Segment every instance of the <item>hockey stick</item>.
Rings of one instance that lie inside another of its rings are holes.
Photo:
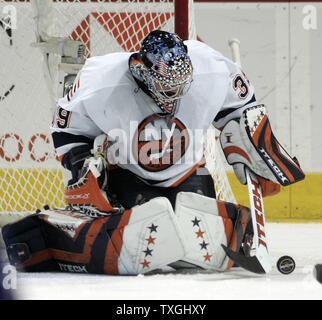
[[[261,187],[256,175],[247,168],[245,168],[246,173],[249,197],[251,214],[253,226],[253,243],[251,251],[254,255],[249,257],[239,254],[224,246],[223,247],[227,255],[240,266],[249,271],[260,274],[269,272],[272,268],[271,258],[268,252],[267,243],[267,239],[265,229],[265,220],[263,200]]]
[[[250,258],[233,251],[225,246],[223,248],[228,256],[241,267],[252,272],[259,273],[268,273],[272,267],[271,259],[268,252],[265,228],[265,220],[263,200],[261,187],[256,175],[247,168],[245,170],[247,181],[251,215],[253,226],[253,243],[251,252],[254,254]],[[241,64],[239,48],[240,43],[236,38],[228,42],[230,47],[231,47],[233,59],[241,69]]]
[[[246,173],[248,189],[251,213],[253,225],[253,229],[254,235],[253,239],[254,243],[255,255],[265,272],[267,273],[272,269],[271,260],[268,252],[267,243],[267,239],[265,229],[265,220],[263,199],[262,194],[262,190],[258,179],[256,175],[247,168],[245,168]]]
[[[253,225],[253,243],[251,251],[254,255],[249,257],[239,254],[224,246],[223,248],[229,257],[240,266],[249,271],[260,274],[269,272],[272,268],[271,259],[268,252],[265,228],[265,220],[263,200],[261,187],[256,175],[251,172],[248,168],[245,169],[246,173],[249,197],[252,221]]]
[[[229,40],[229,42],[228,43],[231,49],[232,55],[232,60],[241,68],[240,50],[240,41],[237,39],[236,38]]]

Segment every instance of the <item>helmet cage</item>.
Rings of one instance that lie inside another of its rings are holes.
[[[182,62],[183,67],[179,68],[183,71],[176,70],[178,75],[177,77],[166,77],[159,74],[153,71],[153,69],[149,70],[147,78],[151,80],[148,83],[148,87],[151,92],[159,99],[165,102],[172,102],[181,98],[187,93],[191,85],[192,79],[192,67],[190,61]],[[170,70],[169,74],[175,73]]]

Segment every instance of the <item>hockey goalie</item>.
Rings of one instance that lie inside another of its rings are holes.
[[[54,146],[63,166],[71,172],[72,177],[66,186],[65,196],[68,206],[63,209],[50,209],[39,211],[3,228],[3,235],[10,262],[22,271],[59,271],[116,274],[138,274],[169,266],[176,268],[186,267],[222,271],[230,269],[235,263],[226,252],[233,252],[247,258],[251,257],[254,222],[247,207],[217,200],[212,178],[204,165],[204,135],[211,124],[221,131],[220,141],[226,158],[241,183],[246,184],[247,169],[258,178],[263,196],[273,195],[279,192],[280,185],[286,186],[303,179],[304,175],[296,159],[287,154],[273,135],[265,106],[257,104],[252,84],[237,65],[207,45],[195,40],[183,41],[175,34],[162,31],[152,31],[143,41],[138,53],[114,53],[88,59],[68,92],[58,102],[51,129]]]

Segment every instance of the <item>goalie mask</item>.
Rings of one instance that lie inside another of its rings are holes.
[[[191,61],[187,53],[187,48],[181,39],[177,35],[163,31],[155,30],[150,33],[143,41],[139,53],[135,55],[136,59],[130,59],[130,69],[132,74],[136,81],[141,82],[151,96],[152,96],[163,113],[170,114],[174,114],[178,100],[186,94],[190,87],[192,80],[192,66]]]

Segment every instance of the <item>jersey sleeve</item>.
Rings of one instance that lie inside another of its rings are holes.
[[[257,104],[255,96],[255,91],[253,86],[248,79],[245,74],[236,64],[226,58],[225,61],[229,71],[228,84],[228,88],[226,96],[223,105],[220,110],[217,114],[213,122],[214,126],[218,129],[222,129],[226,123],[232,119],[236,118],[240,118],[244,110],[249,107],[253,106]]]
[[[75,79],[72,87],[68,93],[58,101],[51,129],[55,148],[58,156],[61,156],[73,148],[85,144],[92,144],[95,137],[113,128],[118,124],[112,121],[114,120],[106,121],[105,116],[106,111],[115,101],[117,94],[116,88],[120,88],[124,86],[128,86],[128,59],[131,53],[114,53],[103,56],[97,56],[87,59],[84,66],[79,72]]]
[[[78,74],[74,81],[73,87],[70,90],[63,98],[59,99],[56,108],[51,127],[52,138],[57,155],[60,157],[69,151],[74,147],[87,144],[91,145],[96,136],[102,133],[102,132],[87,114],[84,104],[88,95],[88,88],[84,82],[82,76],[82,69]]]

